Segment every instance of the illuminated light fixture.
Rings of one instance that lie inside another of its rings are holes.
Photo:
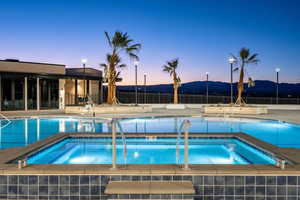
[[[139,61],[137,60],[135,60],[134,63],[135,66],[139,65]]]
[[[230,56],[228,60],[228,61],[230,64],[234,64],[236,61],[236,59],[232,56]]]
[[[134,152],[134,158],[138,158],[139,157],[139,153],[138,152]]]
[[[275,70],[276,72],[280,72],[280,68],[276,68]]]
[[[81,61],[84,65],[85,64],[87,63],[87,59],[86,58],[82,58]]]

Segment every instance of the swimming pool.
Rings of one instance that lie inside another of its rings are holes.
[[[181,123],[185,119],[189,119],[193,125],[189,128],[191,132],[201,132],[205,133],[216,132],[243,132],[264,141],[280,147],[291,147],[300,148],[300,126],[295,124],[269,120],[264,120],[241,118],[219,118],[213,117],[209,118],[197,117],[164,117],[160,118],[148,118],[126,119],[120,120],[120,124],[125,132],[176,132]],[[59,132],[105,132],[109,131],[107,124],[102,120],[67,118],[37,118],[35,119],[23,119],[13,120],[9,125],[2,129],[0,129],[0,148],[19,147],[26,146],[39,140],[44,139]]]
[[[243,142],[236,138],[189,138],[189,164],[276,164],[276,159],[272,156],[248,144]],[[67,138],[35,153],[26,159],[29,164],[112,164],[112,151],[111,138]],[[117,139],[116,152],[117,164],[183,164],[184,156],[184,142],[182,139],[170,138],[126,138],[126,144],[123,143],[121,139]]]

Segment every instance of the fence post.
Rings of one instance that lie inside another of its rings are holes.
[[[160,105],[160,91],[158,94],[158,101]]]

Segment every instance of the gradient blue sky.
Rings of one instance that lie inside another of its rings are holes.
[[[127,32],[136,41],[142,43],[143,47],[140,53],[141,62],[139,68],[139,83],[142,84],[143,74],[146,73],[150,83],[170,83],[170,77],[161,71],[163,63],[167,60],[179,57],[180,61],[179,71],[183,82],[204,80],[206,71],[210,71],[210,80],[229,81],[230,74],[227,59],[230,53],[237,53],[241,47],[247,47],[258,53],[261,60],[258,66],[249,66],[248,73],[256,79],[275,79],[275,67],[281,67],[281,80],[287,82],[300,82],[300,0],[294,0],[155,0],[113,0],[109,1],[93,0],[1,0],[0,7],[0,59],[11,58],[17,58],[24,61],[44,62],[65,64],[69,67],[80,67],[80,58],[87,57],[89,66],[99,69],[99,63],[104,62],[105,54],[110,50],[103,34],[105,30],[112,33],[116,30]],[[129,63],[129,67],[122,72],[124,79],[123,84],[133,84],[134,67]]]

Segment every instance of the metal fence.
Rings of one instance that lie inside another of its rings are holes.
[[[210,103],[214,104],[223,103],[225,104],[230,103],[230,96],[208,96],[204,95],[184,94],[179,94],[179,103],[188,104],[203,104]],[[173,102],[173,94],[161,93],[150,93],[138,92],[138,104],[167,104]],[[243,97],[247,104],[277,104],[276,97]],[[135,93],[131,92],[117,91],[117,97],[120,103],[129,103],[127,104],[135,103]],[[300,104],[300,98],[278,98],[278,104]],[[235,102],[236,98],[235,96],[233,100]],[[104,101],[107,99],[105,97]]]

